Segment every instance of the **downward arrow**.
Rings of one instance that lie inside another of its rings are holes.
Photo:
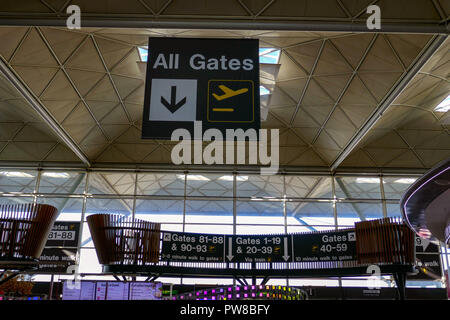
[[[286,261],[288,261],[290,257],[288,254],[288,238],[286,237],[284,237],[284,252],[283,259]]]
[[[228,242],[228,253],[227,257],[230,262],[232,260],[234,256],[232,254],[232,240],[234,240],[230,237],[228,240],[229,244]]]
[[[186,97],[185,97],[177,103],[176,100],[176,93],[177,89],[176,86],[171,86],[171,99],[170,103],[163,97],[161,95],[161,103],[172,113],[176,112],[177,110],[183,106],[186,102]]]
[[[420,243],[419,247],[421,246],[423,249],[422,248],[423,252],[426,252],[426,250],[430,244],[430,241],[429,241],[425,239],[420,239],[421,243]]]

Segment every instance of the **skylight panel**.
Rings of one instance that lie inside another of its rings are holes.
[[[140,56],[142,62],[147,62],[148,58],[148,49],[146,48],[138,47]]]
[[[260,86],[260,96],[265,95],[269,95],[270,93],[270,91],[266,88],[264,86]]]
[[[260,63],[275,64],[277,64],[279,60],[280,52],[281,51],[274,48],[260,48],[259,51]]]
[[[450,110],[450,95],[448,95],[434,110],[434,111],[439,112],[446,112]]]

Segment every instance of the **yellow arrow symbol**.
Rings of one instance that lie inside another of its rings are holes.
[[[237,90],[233,90],[229,88],[224,85],[219,85],[219,87],[224,93],[224,94],[220,96],[214,93],[213,94],[214,98],[219,101],[239,95],[244,93],[248,91],[248,88],[245,88]]]

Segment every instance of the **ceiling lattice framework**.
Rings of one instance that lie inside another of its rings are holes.
[[[350,140],[361,128],[391,89],[405,74],[430,41],[433,35],[419,34],[347,33],[283,31],[207,30],[177,29],[119,29],[85,28],[80,31],[70,31],[64,28],[46,27],[0,27],[0,53],[3,59],[93,164],[123,163],[128,164],[170,164],[171,141],[141,140],[140,135],[144,96],[145,64],[140,62],[138,47],[146,45],[149,36],[259,38],[261,47],[273,47],[281,50],[280,69],[275,80],[262,73],[260,82],[272,91],[268,102],[269,114],[262,128],[280,128],[280,164],[284,166],[304,166],[327,167],[338,157]],[[3,136],[0,140],[0,160],[76,162],[76,156],[64,146],[38,118],[31,121],[26,117],[31,113],[8,107],[12,115],[8,118],[0,117],[0,122],[33,125],[20,147],[16,127],[2,125]],[[422,71],[388,111],[406,115],[419,108],[428,108],[428,113],[448,88],[448,57],[444,47],[430,62],[436,65]],[[432,128],[442,141],[441,145],[429,148],[442,150],[414,161],[407,156],[394,159],[400,152],[389,147],[381,147],[374,152],[368,147],[360,147],[344,164],[348,166],[399,166],[425,168],[446,156],[445,146],[450,146],[448,125],[442,124]],[[424,96],[422,102],[401,100],[404,94],[417,91],[417,85],[428,86],[423,88],[433,100]],[[416,145],[411,139],[400,148],[420,157],[420,152],[407,147]],[[409,119],[395,116],[398,121],[393,125],[400,138],[406,135],[396,128]],[[425,118],[418,116],[415,125],[418,130],[430,124]],[[28,152],[27,157],[19,154],[36,146],[36,140],[45,144],[39,145],[39,152]],[[385,158],[377,159],[376,153]],[[393,161],[389,161],[389,151]]]
[[[66,10],[68,5],[75,4],[79,6],[83,15],[84,26],[123,27],[143,27],[147,26],[178,27],[184,23],[184,28],[195,25],[201,29],[205,22],[222,29],[225,22],[230,28],[238,29],[240,25],[259,26],[264,23],[277,24],[285,28],[303,28],[303,30],[327,30],[342,31],[354,28],[365,28],[365,23],[368,15],[365,9],[373,3],[380,7],[385,28],[389,24],[401,29],[406,25],[432,30],[445,30],[450,14],[450,6],[446,0],[320,0],[228,0],[224,1],[184,0],[98,0],[94,1],[86,0],[21,0],[19,4],[11,0],[3,0],[0,4],[0,16],[10,24],[21,25],[25,19],[35,25],[63,26],[67,17]]]
[[[5,77],[0,76],[0,161],[25,161],[23,162],[45,160],[52,161],[54,155],[58,155],[56,160],[68,162],[79,162],[78,158],[50,129],[43,119],[37,115],[29,105]]]
[[[434,166],[440,161],[450,157],[450,112],[438,112],[433,109],[450,94],[450,43],[448,39],[415,77],[404,91],[394,102],[378,122],[342,164],[342,166],[411,167],[419,167],[428,168]]]

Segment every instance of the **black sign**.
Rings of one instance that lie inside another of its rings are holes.
[[[38,271],[42,272],[59,273],[66,273],[68,267],[75,264],[76,260],[76,248],[44,248],[44,249],[39,259]]]
[[[356,238],[354,229],[343,231],[309,234],[282,235],[220,235],[174,232],[163,232],[161,260],[201,262],[319,262],[356,260]]]
[[[416,268],[419,272],[417,274],[408,276],[408,280],[431,281],[437,280],[441,280],[442,276],[441,259],[438,245],[434,244],[430,240],[420,237],[416,235],[415,241],[416,259]]]
[[[416,268],[418,271],[418,273],[414,275],[408,275],[408,280],[415,280],[428,281],[441,280],[442,277],[441,258],[439,254],[435,254],[417,253],[416,256]]]
[[[224,262],[225,236],[223,235],[219,235],[173,232],[163,232],[161,260],[179,261],[212,262]]]
[[[225,138],[225,129],[241,129],[245,130],[252,128],[256,130],[260,129],[259,88],[259,47],[258,40],[252,39],[218,39],[150,38],[147,67],[146,86],[142,131],[142,137],[152,139],[170,139],[174,129],[183,128],[189,131],[193,139],[202,139],[194,136],[194,121],[202,121],[202,131],[212,128],[220,129]]]
[[[288,262],[292,261],[292,237],[289,235],[266,235],[250,236],[241,235],[237,236],[227,236],[226,243],[226,262]]]
[[[80,228],[80,222],[62,221],[56,221],[49,233],[45,247],[39,259],[39,272],[60,273],[65,273],[70,265],[74,265],[76,261],[76,257]]]
[[[342,231],[322,233],[293,235],[294,251],[294,262],[317,262],[340,261],[356,260],[356,237],[354,229],[347,231]]]
[[[76,248],[78,244],[78,240],[80,228],[80,222],[55,221],[53,226],[48,236],[48,239],[46,243],[45,247],[72,247]]]
[[[416,253],[432,253],[439,254],[439,247],[428,239],[422,238],[416,235],[415,242],[415,247]]]

